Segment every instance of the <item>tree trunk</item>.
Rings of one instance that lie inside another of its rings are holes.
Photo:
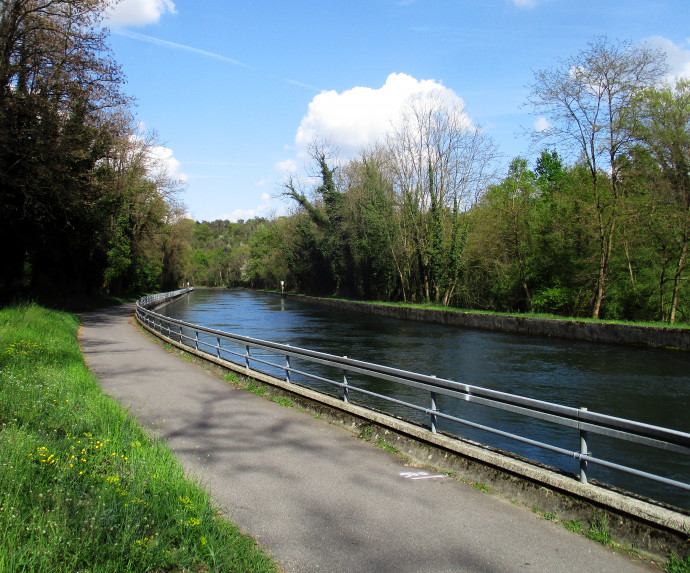
[[[685,241],[680,259],[679,260],[674,278],[674,282],[672,303],[670,319],[670,323],[674,324],[675,322],[678,304],[680,287],[682,275],[687,257],[688,243],[689,242]]]

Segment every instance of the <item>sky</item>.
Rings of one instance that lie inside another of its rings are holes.
[[[310,171],[307,148],[313,137],[329,141],[342,159],[355,158],[360,150],[382,140],[407,101],[440,92],[445,99],[464,105],[468,119],[493,138],[506,165],[517,155],[533,160],[538,151],[531,148],[529,132],[544,126],[545,119],[533,115],[526,101],[534,74],[582,51],[598,36],[649,44],[664,51],[673,77],[690,77],[690,8],[687,0],[389,0],[309,1],[305,0],[120,0],[108,14],[109,43],[127,79],[124,91],[135,99],[135,119],[158,136],[157,153],[167,166],[169,174],[185,184],[181,199],[190,217],[196,220],[271,218],[288,212],[291,207],[279,194],[286,176],[302,177]]]

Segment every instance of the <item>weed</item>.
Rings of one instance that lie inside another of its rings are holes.
[[[229,371],[223,378],[225,381],[233,384],[237,386],[241,383],[241,378],[236,372],[232,371]]]
[[[370,440],[372,439],[374,434],[374,430],[372,426],[364,426],[360,431],[358,435],[359,440],[360,439],[366,440]]]
[[[555,521],[557,518],[557,512],[553,511],[555,512],[548,512],[543,514],[543,518],[549,521]]]
[[[491,491],[489,487],[482,483],[478,482],[468,482],[468,485],[479,491],[482,491],[486,493],[491,493]]]
[[[284,407],[293,407],[293,403],[290,398],[282,396],[276,395],[271,397],[271,400],[276,403]]]
[[[570,531],[580,534],[583,530],[582,523],[580,520],[575,519],[571,521],[566,521],[562,522],[563,526]]]
[[[387,442],[380,436],[375,443],[376,446],[382,449],[387,452],[392,453],[399,453],[399,449],[395,446]]]
[[[602,518],[596,517],[592,522],[589,529],[584,534],[592,540],[607,546],[611,544],[613,540],[608,528],[606,516]]]
[[[318,413],[315,415],[315,419],[320,420],[324,419],[323,418],[322,414]]]
[[[683,560],[679,559],[674,553],[671,553],[669,560],[666,564],[664,568],[668,573],[690,573],[690,555],[686,556]]]

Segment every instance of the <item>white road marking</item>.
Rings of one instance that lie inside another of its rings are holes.
[[[404,478],[409,479],[415,480],[424,479],[434,479],[445,478],[446,476],[442,474],[430,474],[423,472],[401,472],[399,475]]]

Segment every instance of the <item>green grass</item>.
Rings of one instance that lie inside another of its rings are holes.
[[[690,573],[690,554],[681,560],[676,555],[672,553],[670,556],[669,560],[665,566],[665,570],[669,573]]]
[[[391,453],[398,453],[401,451],[397,447],[387,442],[380,436],[375,443],[376,446],[385,451]]]
[[[521,313],[496,311],[476,309],[465,309],[453,307],[447,307],[439,304],[429,303],[394,302],[384,301],[374,301],[347,299],[335,296],[322,296],[326,299],[373,305],[413,308],[474,314],[505,316],[515,316],[525,318],[531,318],[581,322],[588,322],[640,326],[645,326],[669,328],[690,329],[690,323],[679,323],[671,324],[659,321],[646,322],[611,319],[597,319],[589,317],[571,317],[547,313],[537,313],[529,312]],[[270,289],[259,289],[260,291],[275,293],[280,292]],[[298,293],[288,293],[292,296],[313,296],[311,295],[302,295]]]
[[[584,535],[597,542],[607,546],[611,545],[613,541],[612,537],[609,531],[606,518],[594,518],[588,530],[584,534]]]
[[[230,371],[222,377],[226,381],[231,383],[239,388],[241,388],[251,392],[258,396],[267,398],[281,406],[286,407],[295,407],[292,401],[288,396],[274,395],[267,395],[267,391],[266,387],[260,386],[250,379],[244,386],[243,382],[244,379],[236,372]]]
[[[100,390],[94,378],[86,368],[77,341],[78,318],[31,304],[0,309],[0,571],[65,572],[137,572],[276,571],[276,566],[253,541],[221,516],[202,487],[184,478],[184,471],[163,443],[149,439],[140,426]]]

